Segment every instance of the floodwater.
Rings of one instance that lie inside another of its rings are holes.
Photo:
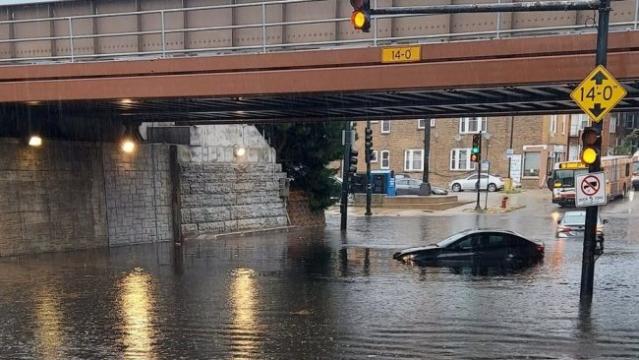
[[[506,215],[479,215],[467,214],[420,217],[351,217],[347,236],[339,233],[339,218],[330,217],[327,229],[306,233],[273,234],[190,242],[176,261],[168,244],[0,259],[0,358],[13,359],[397,359],[549,359],[639,358],[639,231],[636,219],[639,201],[628,200],[607,206],[603,216],[611,222],[607,225],[606,253],[597,261],[595,295],[591,311],[580,311],[578,298],[581,266],[582,240],[554,238],[554,220],[559,214],[550,203],[532,198],[527,208]],[[392,253],[400,248],[434,242],[455,231],[476,226],[499,226],[513,229],[546,243],[546,256],[543,263],[515,273],[483,275],[443,268],[414,268],[391,259]]]

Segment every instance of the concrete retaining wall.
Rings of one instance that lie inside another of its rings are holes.
[[[128,157],[120,153],[114,144],[48,141],[40,148],[31,148],[16,139],[0,139],[0,256],[94,248],[127,244],[170,240],[171,224],[169,214],[168,150],[164,145],[141,145],[137,153]]]

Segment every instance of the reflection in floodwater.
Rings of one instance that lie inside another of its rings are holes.
[[[44,286],[37,295],[38,303],[36,307],[35,312],[38,327],[36,335],[39,355],[41,359],[59,359],[65,357],[60,353],[62,342],[62,330],[61,332],[63,314],[62,314],[60,300],[57,293],[50,286]]]
[[[154,327],[152,321],[152,316],[154,303],[151,288],[151,276],[140,269],[136,269],[121,280],[120,288],[121,300],[121,309],[123,316],[123,326],[125,353],[125,358],[130,359],[145,359],[154,358],[153,340],[154,338]]]
[[[253,270],[245,268],[235,269],[232,275],[231,292],[231,298],[233,322],[233,332],[231,340],[235,357],[248,358],[259,350],[259,334],[255,334],[257,325],[256,316],[256,299],[258,295],[256,287],[255,274]]]

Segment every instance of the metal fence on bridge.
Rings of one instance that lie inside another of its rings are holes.
[[[486,30],[486,21],[481,31],[451,32],[452,19],[439,30],[408,34],[404,33],[396,34],[393,30],[394,23],[416,16],[379,16],[374,19],[370,33],[345,33],[351,29],[348,2],[337,0],[276,0],[236,4],[67,16],[55,16],[57,4],[47,4],[50,17],[16,19],[0,21],[0,33],[6,33],[6,38],[0,40],[0,63],[71,62],[145,57],[158,58],[226,54],[234,52],[260,53],[304,49],[374,46],[391,44],[416,43],[556,34],[582,34],[596,31],[594,14],[578,24],[580,16],[574,12],[576,24],[553,26],[512,26],[513,18],[506,22],[501,14],[492,14],[494,28]],[[611,31],[638,30],[639,0],[631,0],[634,6],[633,12],[626,8],[625,18],[634,17],[630,20],[611,22]],[[336,17],[327,17],[317,8],[334,5]],[[286,7],[298,7],[296,19],[288,20]],[[295,34],[309,30],[314,38],[309,40]],[[6,7],[6,18],[16,18],[10,7]],[[189,14],[199,14],[199,18],[189,25]],[[420,15],[424,23],[438,18]],[[373,6],[377,2],[387,4],[382,0],[373,0]],[[202,22],[218,24],[199,26]],[[243,33],[247,38],[240,38],[237,33]],[[308,6],[306,14],[300,6]]]

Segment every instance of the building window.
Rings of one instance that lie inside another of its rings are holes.
[[[479,133],[486,130],[487,126],[487,118],[479,117],[467,117],[463,118],[460,118],[459,125],[459,134],[472,134]]]
[[[388,150],[381,150],[380,153],[381,160],[380,167],[382,169],[389,169],[390,167],[390,154]]]
[[[571,115],[570,126],[570,136],[573,137],[578,137],[581,130],[589,125],[589,121],[588,117],[584,114],[580,114],[578,115]]]
[[[566,118],[569,116],[563,115],[561,117],[561,126],[562,132],[561,130],[562,135],[566,135]]]
[[[457,171],[465,171],[474,169],[474,164],[470,160],[470,148],[457,148],[451,150],[450,155],[450,170]]]
[[[539,177],[540,169],[540,152],[524,152],[524,168],[523,177]]]
[[[405,152],[404,171],[423,171],[423,150],[406,150]]]
[[[617,117],[613,115],[613,116],[610,117],[609,129],[609,133],[613,134],[616,133]]]
[[[555,135],[557,132],[557,115],[551,115],[550,118],[550,131],[551,135]]]
[[[424,129],[427,121],[429,120],[427,119],[418,119],[418,126],[417,124],[418,129]],[[430,128],[435,127],[435,119],[430,119]]]
[[[373,150],[371,154],[371,158],[370,162],[373,163],[377,163],[378,161],[378,152],[375,150]]]
[[[381,120],[383,121],[380,121],[381,126],[381,130],[380,132],[384,134],[386,133],[390,133],[390,121],[386,120]]]

